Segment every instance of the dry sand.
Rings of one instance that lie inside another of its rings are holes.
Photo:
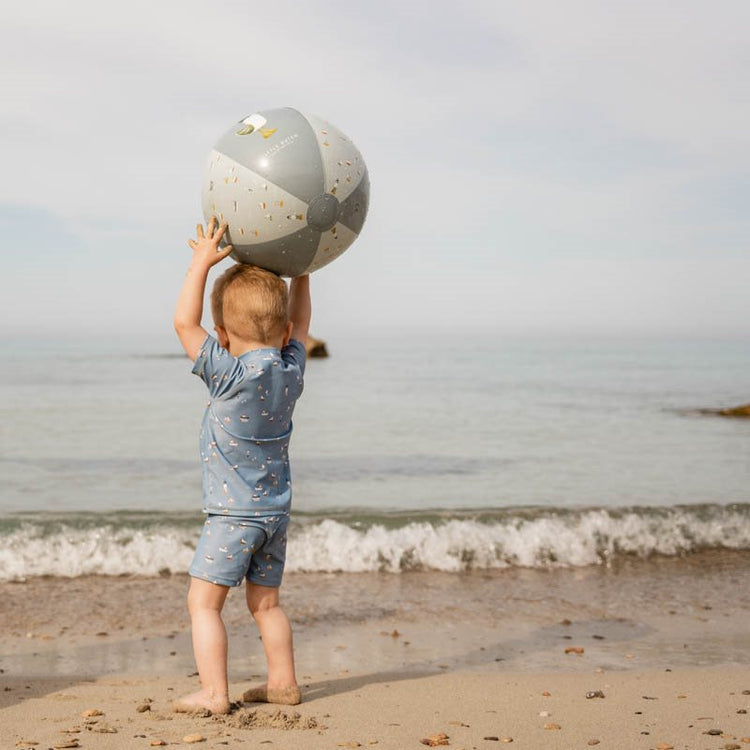
[[[196,688],[184,602],[187,579],[181,576],[153,579],[124,578],[32,579],[26,583],[0,584],[0,749],[74,747],[97,749],[149,748],[154,740],[181,746],[299,748],[419,748],[429,736],[456,748],[491,748],[506,744],[528,748],[688,748],[693,749],[750,748],[750,626],[750,560],[746,555],[632,563],[618,570],[504,571],[457,576],[449,574],[359,575],[289,575],[284,589],[294,625],[303,703],[298,707],[242,706],[226,717],[183,716],[171,712],[171,700]],[[242,607],[241,592],[232,592],[226,614],[230,638],[230,674],[233,698],[262,679],[263,661],[257,636]]]
[[[340,747],[421,748],[420,740],[443,732],[446,743],[455,748],[491,748],[512,741],[514,748],[583,748],[597,744],[603,748],[707,748],[750,747],[750,724],[746,712],[750,706],[750,670],[743,667],[701,670],[592,672],[529,674],[507,673],[455,673],[426,676],[377,674],[313,680],[305,684],[305,700],[299,707],[243,706],[226,717],[188,717],[170,712],[172,698],[192,688],[195,681],[185,678],[109,676],[92,681],[10,680],[3,698],[0,725],[2,748],[75,747],[105,749],[148,748],[156,740],[183,745],[191,734],[202,737],[201,747],[218,748],[243,744],[281,748],[335,748]],[[238,694],[252,683],[243,681],[234,685]],[[601,691],[604,697],[586,698],[592,691]]]

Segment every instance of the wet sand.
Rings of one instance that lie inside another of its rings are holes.
[[[200,734],[202,748],[261,742],[272,748],[420,747],[420,739],[444,732],[451,747],[490,748],[511,737],[516,747],[574,748],[598,740],[603,748],[725,748],[732,744],[750,748],[750,721],[750,679],[750,554],[709,553],[681,559],[628,560],[615,565],[575,569],[478,571],[464,574],[294,574],[284,580],[284,604],[295,626],[297,663],[304,699],[300,707],[243,706],[224,719],[176,716],[170,710],[170,700],[196,687],[185,605],[187,577],[42,579],[0,584],[0,747],[56,747],[67,741],[85,748],[149,748],[152,740],[183,744],[184,736]],[[262,650],[239,591],[233,591],[227,606],[232,697],[263,679]],[[81,717],[86,709],[102,710],[102,716]],[[605,697],[585,697],[598,689]]]

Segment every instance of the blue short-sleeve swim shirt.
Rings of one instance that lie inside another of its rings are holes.
[[[288,513],[291,505],[291,482],[288,451],[292,428],[292,415],[296,401],[302,393],[306,353],[304,346],[294,338],[281,350],[273,348],[256,349],[235,357],[209,335],[204,342],[193,366],[193,372],[201,378],[208,388],[210,397],[200,430],[200,451],[203,469],[204,512],[232,516],[254,517]]]

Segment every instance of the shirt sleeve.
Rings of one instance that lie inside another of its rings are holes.
[[[299,368],[301,376],[304,374],[307,356],[306,350],[303,344],[299,341],[295,339],[291,339],[287,345],[282,349],[281,354],[283,361],[288,364],[295,365]]]
[[[245,365],[241,360],[235,357],[227,350],[220,346],[217,340],[208,334],[196,358],[192,371],[202,379],[208,388],[212,398],[220,398],[232,392],[245,376]]]

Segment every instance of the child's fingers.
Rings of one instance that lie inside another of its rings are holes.
[[[216,217],[211,216],[207,228],[207,236],[209,239],[213,239],[214,232],[217,222]]]
[[[197,248],[197,244],[195,240],[190,239],[189,241],[188,239],[188,245],[189,245],[191,249],[195,250]]]
[[[196,229],[197,236],[200,240],[200,238],[204,238],[204,232],[203,225],[200,223],[198,223]]]
[[[228,256],[232,253],[234,248],[230,244],[222,248],[218,247],[216,249],[216,254],[213,261],[212,260],[212,265],[219,262]]]
[[[220,240],[228,229],[228,224],[223,224],[215,234],[214,233],[213,239],[216,240]]]

